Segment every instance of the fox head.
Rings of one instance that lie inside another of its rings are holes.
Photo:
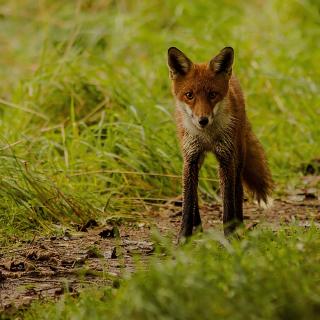
[[[207,63],[194,63],[183,53],[175,47],[171,47],[168,51],[168,59],[169,75],[173,83],[173,92],[177,106],[184,115],[191,118],[192,123],[199,129],[204,129],[212,124],[215,116],[219,113],[219,109],[223,108],[223,103],[229,88],[229,80],[232,74],[232,69],[234,58],[234,53],[232,47],[227,47],[222,50]]]

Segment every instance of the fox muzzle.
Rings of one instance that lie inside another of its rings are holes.
[[[201,127],[205,127],[209,122],[209,119],[206,117],[200,117],[198,121],[201,126]]]

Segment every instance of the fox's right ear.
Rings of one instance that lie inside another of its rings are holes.
[[[209,66],[212,71],[216,74],[223,74],[227,80],[231,77],[233,64],[234,60],[234,52],[233,48],[229,47],[227,47],[223,49],[209,62]]]
[[[172,80],[177,79],[180,77],[184,76],[189,73],[193,65],[192,61],[183,53],[175,47],[171,47],[168,51],[168,56],[167,60],[169,71],[169,76]]]

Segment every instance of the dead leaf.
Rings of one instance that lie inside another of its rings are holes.
[[[33,249],[24,253],[23,256],[25,256],[27,258],[39,260],[49,260],[52,255],[53,254],[49,251],[45,249]]]
[[[82,266],[89,257],[88,253],[87,255],[84,255],[86,256],[80,258],[76,258],[74,265],[74,267],[77,267]]]
[[[59,243],[57,244],[56,245],[56,246],[61,247],[69,247],[69,244],[65,243]]]
[[[249,231],[253,230],[254,227],[258,225],[258,222],[250,222],[249,224],[245,226],[246,231],[247,230],[251,230]]]
[[[57,258],[53,257],[51,257],[48,262],[50,264],[58,265],[59,264],[59,260]]]
[[[55,274],[55,273],[56,272],[52,271],[44,270],[46,271],[41,271],[39,274],[39,275],[47,277],[45,276],[51,276]]]
[[[26,262],[24,262],[24,267],[26,271],[31,271],[35,270],[35,266],[33,264]]]
[[[295,189],[293,191],[289,192],[291,195],[305,195],[305,191],[299,188]]]
[[[10,271],[11,269],[11,267],[13,263],[13,261],[8,261],[3,264],[3,265],[6,269]]]
[[[34,259],[35,259],[36,255],[36,251],[37,251],[36,249],[32,249],[30,250],[29,250],[23,253],[22,255],[27,258]]]
[[[303,196],[301,195],[291,195],[293,196],[288,196],[288,199],[295,202],[302,202],[305,198],[304,194]]]
[[[318,197],[318,189],[313,187],[309,188],[307,188],[306,191],[306,198],[309,199],[314,199]]]
[[[310,185],[310,183],[316,179],[318,176],[320,181],[320,176],[308,175],[305,176],[304,175],[301,179],[302,183],[306,185]]]
[[[248,231],[252,231],[254,227],[258,225],[258,222],[254,221],[251,222],[244,227],[243,229],[238,231],[237,234],[239,238],[240,236],[240,238],[244,236],[244,234]]]
[[[61,265],[64,266],[69,266],[73,264],[74,262],[75,261],[71,258],[69,259],[64,259],[60,260]]]
[[[133,252],[138,250],[140,248],[137,246],[129,246],[126,248],[127,252]]]
[[[121,244],[122,246],[129,245],[135,245],[139,242],[138,241],[126,240],[125,241],[124,239],[123,244]]]
[[[153,246],[153,242],[148,242],[144,241],[142,242],[138,242],[138,245],[141,246]]]
[[[313,176],[313,179],[309,182],[309,186],[313,187],[319,184],[320,180],[320,175],[316,175],[318,176]]]
[[[35,252],[36,258],[38,260],[49,260],[51,258],[52,254],[52,253],[46,250],[42,249],[39,250]]]
[[[18,260],[10,260],[8,261],[7,261],[3,264],[4,268],[8,270],[9,271],[20,271],[24,270],[24,263],[22,261]]]

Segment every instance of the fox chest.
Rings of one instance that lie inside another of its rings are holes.
[[[212,152],[216,155],[218,159],[222,157],[228,157],[232,154],[233,150],[233,141],[231,131],[227,126],[222,128],[218,126],[216,127],[212,126],[206,130],[200,130],[196,128],[194,130],[186,129],[184,137],[182,143],[182,148],[185,155],[191,159],[196,155],[200,153]]]

